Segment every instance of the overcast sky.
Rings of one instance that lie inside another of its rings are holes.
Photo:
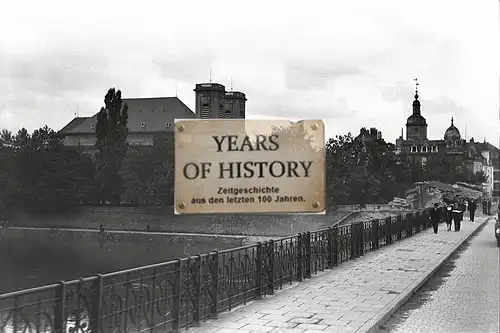
[[[23,126],[31,131],[46,124],[58,130],[72,119],[78,106],[80,116],[89,116],[100,110],[106,90],[112,86],[122,90],[123,97],[155,97],[174,96],[177,84],[179,98],[194,110],[194,85],[207,81],[212,67],[212,81],[229,86],[233,76],[233,88],[247,94],[247,113],[249,118],[277,117],[327,119],[327,136],[352,132],[357,134],[360,127],[378,127],[387,141],[395,141],[410,114],[415,87],[413,79],[418,77],[423,116],[427,117],[429,138],[441,139],[453,116],[463,136],[467,125],[467,138],[487,139],[497,145],[499,129],[499,75],[500,65],[499,0],[423,0],[235,1],[92,1],[16,1],[3,4],[0,15],[0,127],[16,131]]]

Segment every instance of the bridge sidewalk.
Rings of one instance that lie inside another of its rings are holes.
[[[220,315],[219,319],[206,322],[199,328],[190,328],[188,333],[270,332],[274,333],[315,332],[370,332],[388,319],[393,312],[408,300],[415,291],[419,289],[456,250],[464,242],[488,219],[484,216],[476,217],[476,222],[463,221],[460,232],[447,232],[445,224],[440,224],[439,234],[434,234],[431,228],[417,235],[340,265],[332,270],[326,271],[294,285],[273,295]]]

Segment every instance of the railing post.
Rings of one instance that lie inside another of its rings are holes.
[[[219,251],[214,251],[212,256],[212,260],[210,265],[212,289],[211,301],[210,318],[212,319],[216,319],[218,314],[218,299],[219,291],[218,293],[219,283]]]
[[[262,297],[262,273],[263,261],[262,244],[263,243],[259,242],[257,243],[256,252],[256,299],[261,301]]]
[[[349,227],[350,234],[349,235],[350,242],[349,246],[350,250],[350,255],[349,259],[351,260],[355,258],[355,235],[354,228],[355,230],[354,224],[351,224]]]
[[[303,260],[304,242],[304,238],[302,233],[299,233],[297,237],[297,281],[301,282],[303,279]]]
[[[332,231],[333,249],[333,262],[334,266],[338,266],[338,257],[339,249],[338,232],[338,228],[339,227],[335,226]]]
[[[420,221],[419,221],[417,212],[413,213],[411,213],[412,225],[413,225],[415,230],[414,233],[417,234],[420,232]]]
[[[332,227],[329,227],[327,230],[328,244],[328,268],[331,269],[332,269],[334,265],[333,261],[334,251],[333,236],[333,232]]]
[[[407,237],[411,237],[413,233],[413,227],[411,221],[411,217],[409,213],[405,214],[405,218],[407,229]]]
[[[363,256],[365,253],[365,247],[364,226],[364,222],[360,222],[359,225],[359,256]]]
[[[380,247],[379,225],[379,221],[378,219],[374,219],[372,222],[371,226],[372,230],[371,234],[372,238],[372,249],[379,249]]]
[[[386,245],[388,245],[392,244],[392,219],[390,216],[386,218],[385,230],[386,238]]]
[[[311,261],[312,263],[311,256],[312,252],[311,251],[311,236],[310,232],[307,232],[306,235],[306,266],[305,268],[306,278],[311,278]]]
[[[275,261],[274,240],[270,239],[267,245],[267,255],[269,259],[269,283],[267,293],[269,296],[274,294],[276,273],[275,270]]]
[[[398,241],[401,240],[402,236],[403,222],[404,224],[403,219],[401,214],[398,214],[397,219],[398,223],[397,230],[397,237]]]
[[[198,266],[196,278],[195,301],[194,307],[193,322],[192,326],[195,327],[200,327],[201,325],[200,321],[201,315],[201,306],[202,284],[202,258],[200,253],[197,257],[198,258],[194,259],[198,261]]]
[[[182,259],[178,259],[176,264],[175,281],[175,285],[173,301],[172,310],[172,332],[176,333],[179,332],[180,327],[181,323],[182,295],[182,267],[183,269]]]
[[[92,308],[90,316],[90,323],[91,327],[90,328],[92,333],[99,333],[101,326],[100,322],[101,322],[102,305],[103,293],[103,276],[99,274],[96,279],[93,283]]]
[[[60,287],[57,288],[55,294],[56,300],[54,312],[54,329],[55,333],[65,333],[66,322],[65,318],[66,298],[66,290],[67,292],[66,283],[63,281],[60,282]],[[97,332],[92,329],[92,333]],[[17,311],[14,311],[14,315],[15,313]]]

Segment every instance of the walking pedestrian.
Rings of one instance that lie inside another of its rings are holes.
[[[486,205],[486,200],[487,199],[483,198],[482,203],[482,210],[484,215],[486,215],[487,210]]]
[[[460,221],[463,221],[464,213],[466,210],[465,199],[461,198],[459,202],[459,208],[461,212],[460,215]]]
[[[445,219],[447,226],[447,231],[451,231],[452,219],[452,206],[451,204],[446,207]]]
[[[488,198],[487,203],[487,215],[491,215],[491,209],[492,203],[490,198]]]
[[[472,222],[474,222],[474,218],[476,209],[477,209],[476,202],[475,200],[471,200],[470,204],[468,205],[469,215],[469,220]]]
[[[438,232],[438,225],[441,217],[440,210],[438,206],[438,203],[434,203],[434,206],[430,213],[430,217],[434,232],[436,235]]]
[[[452,211],[454,224],[454,230],[456,231],[460,231],[461,215],[462,211],[461,211],[458,203],[455,203]]]

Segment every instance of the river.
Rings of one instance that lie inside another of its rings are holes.
[[[22,289],[45,285],[63,280],[67,280],[136,267],[172,260],[182,257],[240,246],[242,240],[236,239],[212,238],[208,237],[178,236],[174,237],[156,234],[151,235],[145,234],[140,235],[131,233],[116,234],[78,231],[44,230],[20,230],[5,228],[0,230],[0,294]]]

